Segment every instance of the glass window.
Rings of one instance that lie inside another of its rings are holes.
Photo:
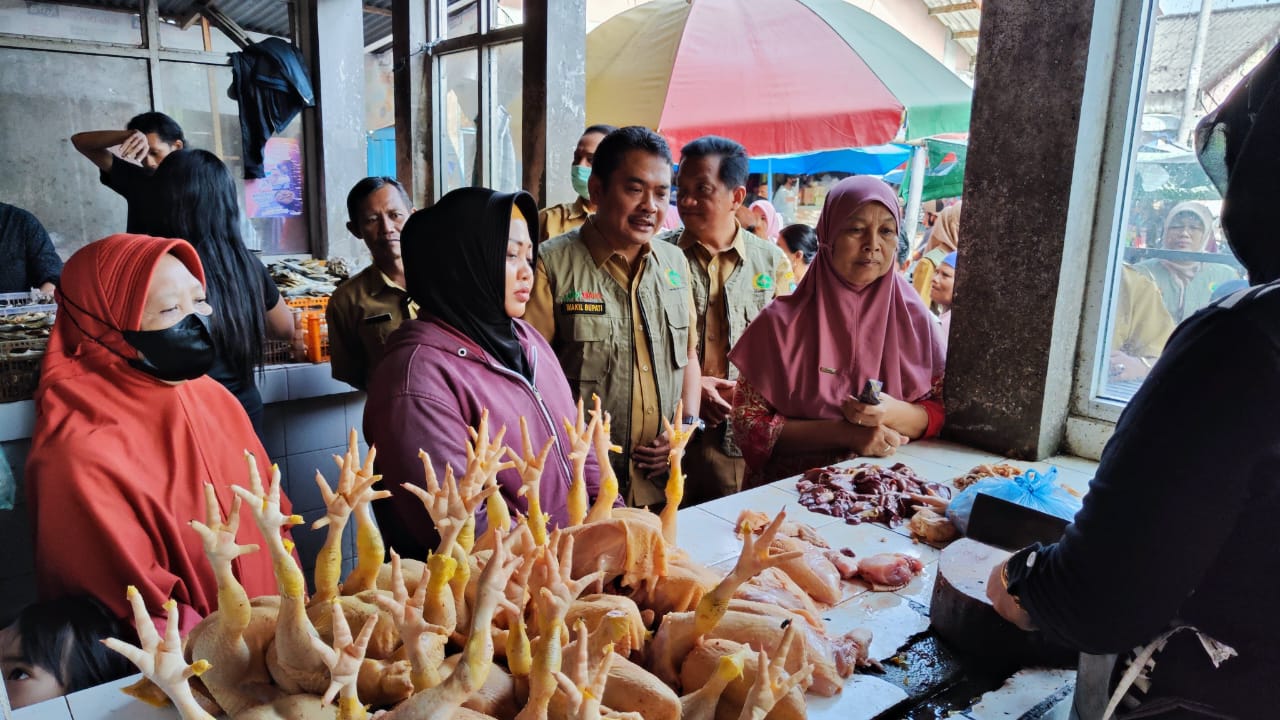
[[[138,13],[139,3],[135,0],[112,3],[119,9],[105,10],[74,6],[68,4],[19,0],[0,0],[0,28],[7,34],[142,46],[141,20]]]
[[[303,150],[301,120],[297,118],[282,132],[268,142],[264,155],[267,177],[261,180],[244,181],[243,176],[242,140],[238,105],[225,94],[233,79],[230,67],[171,62],[161,62],[162,110],[176,119],[182,127],[190,145],[212,151],[227,164],[240,190],[243,211],[242,232],[247,246],[266,255],[310,252],[303,206],[304,193],[302,167]]]
[[[502,28],[523,24],[523,0],[489,0],[492,4],[491,14],[493,26],[497,28]]]
[[[146,64],[142,59],[85,56],[72,53],[0,48],[0,73],[5,79],[0,88],[0,153],[8,167],[22,170],[0,174],[0,200],[30,210],[46,227],[63,258],[89,242],[126,229],[126,201],[99,181],[99,169],[74,149],[69,139],[76,132],[101,129],[122,129],[132,116],[150,109]]]
[[[1272,33],[1256,31],[1255,7],[1212,10],[1207,34],[1198,39],[1199,3],[1176,3],[1181,12],[1168,12],[1174,6],[1166,0],[1149,5],[1145,41],[1138,44],[1137,72],[1142,81],[1134,84],[1132,119],[1125,131],[1124,162],[1109,260],[1106,300],[1093,366],[1092,397],[1106,401],[1127,403],[1147,376],[1175,325],[1243,283],[1243,270],[1225,242],[1219,226],[1221,198],[1197,162],[1190,137],[1196,122],[1220,102],[1240,78],[1259,62],[1275,41]],[[1203,56],[1200,68],[1192,68],[1193,56]],[[1153,11],[1155,5],[1170,6],[1163,15]],[[1193,52],[1198,42],[1203,42],[1203,53]],[[1188,77],[1200,77],[1189,89]]]
[[[522,43],[515,42],[496,46],[489,52],[492,95],[487,107],[493,108],[487,128],[489,135],[488,149],[489,177],[489,186],[499,191],[514,192],[522,187],[522,96],[523,88],[522,65]]]
[[[476,121],[480,108],[478,82],[478,50],[467,50],[444,56],[439,62],[440,106],[437,110],[437,125],[442,128],[439,151],[441,155],[434,164],[439,168],[438,194],[442,195],[454,189],[480,184],[476,174]]]
[[[455,38],[480,32],[479,23],[479,6],[477,0],[454,0],[450,2],[443,0],[435,0],[446,7],[447,18],[444,26],[445,32],[441,34],[443,38]]]

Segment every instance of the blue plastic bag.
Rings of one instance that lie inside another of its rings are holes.
[[[961,533],[967,535],[967,526],[974,502],[978,494],[986,494],[1071,521],[1082,506],[1081,501],[1056,483],[1057,467],[1051,467],[1047,473],[1041,473],[1032,468],[1024,474],[1012,478],[992,477],[981,480],[962,491],[949,503],[947,515]]]

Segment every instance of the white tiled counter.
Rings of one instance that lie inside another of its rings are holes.
[[[822,614],[831,635],[838,635],[860,626],[873,630],[871,656],[883,661],[895,656],[908,641],[929,628],[928,611],[940,551],[912,540],[905,526],[892,529],[876,524],[847,525],[840,519],[808,511],[799,505],[793,478],[679,512],[678,545],[694,559],[726,571],[734,564],[742,543],[734,534],[734,522],[742,510],[757,510],[772,514],[785,507],[789,518],[812,525],[833,548],[849,547],[860,557],[883,552],[901,552],[921,559],[925,571],[905,588],[894,592],[875,592],[859,582],[845,582],[842,601]],[[1061,712],[1074,684],[1073,671],[1029,669],[1019,672],[1002,687],[982,695],[970,706],[949,715],[960,720],[1037,719]],[[177,718],[172,710],[155,710],[119,694],[120,681],[17,712],[14,720],[97,720],[135,718]],[[899,714],[909,694],[903,688],[872,673],[858,673],[848,679],[843,692],[832,698],[807,697],[810,718],[850,720],[874,718],[891,710]],[[946,483],[981,463],[1009,462],[1025,468],[1028,464],[944,442],[930,441],[904,446],[895,458],[859,460],[887,465],[904,462],[925,480]],[[1059,468],[1058,481],[1083,494],[1095,464],[1075,458],[1054,459],[1029,465],[1045,471],[1051,464]]]

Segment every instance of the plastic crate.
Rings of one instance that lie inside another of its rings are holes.
[[[329,299],[329,296],[309,296],[303,297],[285,298],[286,305],[292,308],[303,310],[326,310]]]
[[[48,343],[47,338],[0,340],[0,402],[13,402],[32,398],[37,387],[42,363]]]
[[[293,344],[288,341],[278,341],[270,340],[265,343],[263,360],[266,365],[279,364],[294,363],[294,353]]]

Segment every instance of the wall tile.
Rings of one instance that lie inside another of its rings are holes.
[[[346,444],[347,433],[345,410],[345,401],[340,397],[324,397],[292,402],[278,405],[283,413],[287,454],[292,455]]]
[[[318,469],[328,482],[330,488],[336,488],[338,477],[338,470],[332,458],[333,454],[342,454],[346,450],[341,445],[287,456],[283,465],[284,477],[282,481],[283,490],[293,505],[294,512],[301,513],[324,509],[324,501],[314,477]]]
[[[287,453],[286,438],[286,426],[288,421],[287,404],[269,404],[264,406],[263,423],[263,444],[269,457],[274,461],[282,464]]]

